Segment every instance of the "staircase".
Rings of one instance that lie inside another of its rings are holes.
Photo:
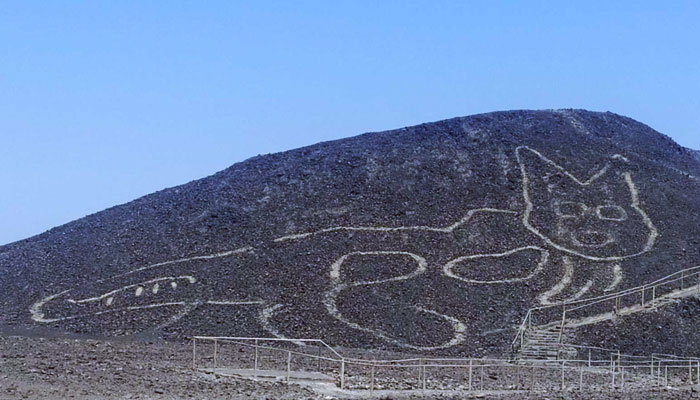
[[[557,360],[564,356],[569,359],[572,351],[575,352],[575,348],[563,346],[560,342],[561,336],[561,325],[548,325],[550,326],[532,327],[526,331],[523,344],[515,357],[520,360]]]
[[[692,296],[700,297],[700,266],[682,270],[655,281],[633,288],[597,297],[553,304],[531,308],[527,313],[511,345],[512,355],[517,360],[553,360],[570,359],[577,356],[578,350],[584,346],[564,345],[566,334],[579,327],[617,319],[624,316],[642,312],[653,311],[659,308]],[[598,309],[586,315],[581,315],[583,309],[593,310],[594,306]],[[551,317],[552,312],[561,312],[561,319]],[[549,322],[543,325],[535,325],[533,319]],[[551,314],[543,318],[539,313],[546,310]],[[609,311],[600,310],[601,307],[607,307]],[[611,349],[594,348],[607,351]],[[558,322],[551,322],[553,318]]]

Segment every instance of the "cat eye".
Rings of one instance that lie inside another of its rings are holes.
[[[598,206],[596,209],[596,213],[599,219],[603,220],[616,221],[623,221],[627,219],[627,213],[624,208],[614,205],[606,205],[602,206]]]
[[[588,208],[585,204],[578,202],[571,202],[565,201],[563,202],[559,202],[556,206],[556,212],[558,216],[571,218],[582,216]]]

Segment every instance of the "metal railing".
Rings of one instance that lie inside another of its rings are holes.
[[[346,357],[321,340],[315,339],[293,339],[195,336],[193,340],[192,355],[192,369],[223,374],[243,370],[264,372],[267,368],[282,373],[282,378],[288,382],[300,377],[299,373],[316,373],[333,381],[339,389],[358,390],[423,390],[471,391],[492,390],[504,391],[513,390],[591,390],[603,387],[617,389],[628,387],[678,386],[690,383],[700,383],[700,358],[660,354],[645,356],[630,356],[613,350],[604,358],[592,358],[590,352],[587,359],[559,360],[512,360],[493,358],[416,358],[381,360]],[[597,348],[602,354],[609,349]],[[589,349],[594,347],[566,345]]]
[[[532,330],[553,328],[559,335],[557,346],[560,354],[569,349],[576,349],[575,359],[546,360],[469,358],[419,358],[384,360],[374,360],[346,357],[322,340],[210,336],[194,336],[192,343],[192,369],[218,372],[230,369],[233,363],[239,368],[261,372],[266,367],[284,373],[286,382],[296,378],[295,372],[315,373],[333,379],[339,388],[370,391],[386,389],[399,390],[530,390],[574,389],[583,390],[609,385],[613,388],[623,388],[627,385],[648,386],[669,386],[700,382],[700,358],[654,353],[648,356],[624,354],[615,349],[563,343],[565,329],[600,321],[619,315],[631,314],[700,292],[700,266],[680,271],[645,285],[597,297],[531,308],[526,314],[510,347],[515,352],[526,343],[528,332]],[[197,351],[198,343],[211,345],[213,351],[210,356]],[[251,365],[243,365],[241,356],[250,351]]]
[[[559,327],[559,342],[563,343],[566,329],[614,318],[615,316],[630,314],[665,304],[673,300],[687,297],[695,293],[700,293],[700,265],[676,272],[660,279],[640,286],[596,297],[552,304],[529,309],[519,327],[511,345],[511,350],[514,354],[524,345],[527,333],[534,326],[540,329],[551,327]]]

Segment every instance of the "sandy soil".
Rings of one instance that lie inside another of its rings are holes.
[[[138,343],[67,339],[51,339],[16,337],[0,337],[0,399],[238,399],[314,399],[320,397],[308,389],[283,383],[254,382],[229,378],[223,379],[209,374],[195,373],[188,367],[190,354],[184,345],[169,343]]]
[[[314,392],[311,388],[280,382],[265,382],[217,376],[212,374],[193,372],[190,367],[191,347],[186,344],[163,342],[112,341],[58,338],[36,338],[13,336],[0,336],[0,399],[292,399],[370,398],[383,399],[468,399],[472,398],[513,400],[518,399],[582,400],[587,399],[687,399],[700,397],[691,387],[686,390],[656,390],[639,392],[583,393],[576,392],[552,393],[467,393],[457,394],[441,392],[376,392],[372,395],[335,391]]]

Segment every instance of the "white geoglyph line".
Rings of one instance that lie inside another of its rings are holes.
[[[649,307],[649,303],[643,306],[639,304],[620,308],[617,312],[614,311],[602,313],[576,319],[566,319],[566,328],[575,328],[583,326],[596,324],[604,321],[613,320],[620,316],[633,314],[641,312],[653,312],[657,310],[659,306],[663,306],[668,301],[690,297],[697,295],[700,285],[695,285],[683,289],[679,289],[660,296],[656,297],[656,302],[657,306],[653,307]]]
[[[271,322],[271,320],[274,316],[283,306],[282,304],[274,304],[260,310],[258,317],[258,322],[261,324],[262,328],[274,336],[281,339],[289,339],[283,335],[275,328]]]
[[[264,304],[264,301],[260,300],[256,300],[234,301],[230,301],[226,300],[220,301],[214,300],[211,300],[204,302],[205,304],[216,305],[255,305]]]
[[[487,254],[479,254],[459,257],[450,261],[443,266],[443,273],[447,276],[451,278],[470,283],[487,284],[508,283],[525,281],[530,279],[541,272],[547,263],[549,256],[549,252],[537,246],[525,246],[501,253]],[[531,271],[528,275],[524,277],[496,280],[482,280],[468,279],[455,274],[452,270],[460,261],[484,258],[498,258],[508,256],[526,250],[535,250],[540,252],[541,256],[536,268]]]
[[[227,251],[206,255],[194,256],[152,264],[104,279],[96,280],[95,283],[100,283],[153,268],[192,261],[205,260],[227,257],[247,252],[252,251],[254,247],[246,246]],[[30,308],[31,319],[36,322],[47,323],[88,316],[99,315],[109,312],[129,310],[138,310],[140,306],[136,308],[122,308],[85,315],[68,316],[52,318],[46,318],[42,310],[43,306],[50,301],[67,294],[71,291],[70,289],[46,297],[33,304]],[[77,304],[107,299],[108,306],[112,304],[111,295],[122,291],[128,289],[151,283],[156,283],[168,279],[172,280],[171,286],[174,290],[178,287],[175,279],[185,279],[191,283],[195,283],[196,279],[191,276],[181,276],[179,277],[170,277],[158,278],[133,285],[129,285],[96,297],[81,300],[67,299],[65,300],[70,303]],[[154,286],[153,293],[157,293],[159,289]],[[179,303],[161,303],[165,305],[173,305]],[[240,303],[233,300],[234,305]]]
[[[646,213],[640,208],[639,193],[635,185],[629,172],[622,173],[623,175],[631,194],[632,200],[631,206],[641,215],[644,222],[650,232],[647,241],[643,250],[637,253],[628,255],[619,255],[604,257],[600,257],[590,256],[557,244],[530,224],[530,217],[534,209],[534,205],[530,199],[529,184],[530,180],[527,169],[521,155],[522,151],[528,151],[534,154],[541,159],[541,160],[582,186],[587,186],[605,174],[609,168],[609,164],[585,181],[580,180],[560,166],[537,151],[526,146],[521,146],[516,149],[516,156],[521,169],[523,198],[526,206],[522,217],[522,221],[526,228],[539,237],[549,245],[560,250],[577,256],[585,259],[597,261],[613,261],[625,259],[637,256],[646,253],[652,249],[658,236],[658,232],[653,223]]]
[[[61,319],[46,319],[45,315],[42,311],[42,307],[48,302],[63,295],[68,293],[71,290],[66,290],[46,297],[40,300],[33,304],[30,308],[30,314],[32,319],[36,322],[42,322],[46,323],[51,322],[58,321]]]
[[[437,312],[416,306],[410,307],[420,312],[428,313],[439,317],[445,320],[451,325],[454,332],[453,336],[448,342],[435,346],[420,346],[409,344],[394,338],[381,330],[368,328],[351,321],[345,319],[338,309],[336,303],[337,297],[342,291],[352,286],[341,284],[327,292],[324,303],[329,314],[350,327],[370,334],[400,347],[409,348],[416,350],[427,351],[448,348],[462,343],[465,339],[466,325],[457,319]]]
[[[641,208],[638,189],[633,181],[630,173],[626,171],[623,175],[628,186],[632,197],[632,202],[631,206],[641,215],[645,224],[651,231],[644,249],[640,254],[650,251],[652,249],[659,234],[657,229],[645,211]]]
[[[464,341],[465,324],[455,318],[424,308],[412,306],[417,312],[438,316],[450,324],[455,332],[452,340],[437,346],[415,346],[394,338],[382,331],[365,327],[345,319],[336,307],[337,296],[344,290],[356,287],[410,279],[426,272],[427,266],[425,259],[415,254],[401,251],[377,251],[373,252],[353,252],[344,255],[331,265],[330,276],[333,288],[327,292],[324,301],[327,311],[335,318],[351,327],[371,334],[399,346],[422,350],[432,350],[454,346]],[[516,148],[516,155],[522,174],[522,192],[525,206],[524,212],[493,208],[470,209],[460,220],[450,225],[441,227],[421,226],[376,227],[370,226],[337,226],[311,232],[291,234],[273,239],[274,242],[302,239],[320,234],[343,231],[352,232],[402,232],[409,231],[449,233],[468,222],[476,213],[500,213],[516,215],[521,214],[524,226],[553,248],[586,259],[598,261],[620,260],[638,255],[650,250],[655,243],[658,233],[652,222],[640,206],[638,191],[629,172],[623,174],[632,197],[632,208],[641,215],[650,233],[643,251],[636,254],[624,256],[594,257],[566,248],[552,241],[530,224],[529,219],[534,207],[530,198],[528,172],[521,155],[522,151],[528,150],[556,170],[583,187],[589,185],[607,173],[611,165],[607,164],[587,180],[581,180],[535,150],[526,146]],[[471,283],[490,284],[525,281],[540,273],[548,260],[549,252],[537,246],[526,246],[502,253],[469,255],[455,258],[443,266],[443,273],[449,277]],[[453,273],[453,267],[464,260],[506,256],[527,249],[541,251],[542,257],[534,270],[525,277],[488,281],[467,279]],[[379,280],[344,283],[341,278],[341,267],[350,256],[397,255],[412,257],[418,268],[407,274]],[[246,301],[210,300],[193,302],[176,302],[112,309],[88,315],[93,316],[127,310],[131,311],[157,307],[182,306],[187,307],[171,318],[174,323],[200,304],[225,305],[261,305],[264,301],[250,300]],[[152,264],[117,275],[107,279],[117,278],[154,268],[194,261],[222,258],[255,250],[250,245],[218,253],[188,257]],[[564,257],[564,275],[559,283],[537,297],[542,304],[551,304],[549,300],[560,293],[571,284],[573,273],[573,264],[569,257]],[[82,317],[87,315],[53,318],[45,318],[42,308],[46,303],[69,293],[65,291],[47,297],[32,305],[30,312],[33,320],[40,322],[51,322]],[[68,300],[74,303],[83,303],[105,299],[111,304],[112,294],[155,282],[152,291],[156,294],[160,287],[158,282],[168,278],[159,278],[136,285],[131,285],[91,298],[79,300]],[[272,326],[271,319],[283,306],[276,304],[262,309],[258,318],[264,329],[278,337],[284,337]],[[622,278],[622,271],[618,264],[615,271],[615,279],[608,288],[615,288]],[[592,287],[591,280],[571,298],[581,297]],[[570,115],[564,113],[578,130],[583,126]],[[612,157],[628,161],[624,156],[616,155]],[[172,287],[176,289],[177,283],[172,280]],[[138,294],[144,294],[142,288]]]
[[[164,322],[159,325],[154,329],[159,330],[169,326],[175,323],[187,315],[199,305],[194,303],[184,304],[180,311],[173,315]]]
[[[549,300],[553,297],[559,294],[571,283],[573,276],[574,270],[572,261],[569,257],[565,256],[563,259],[564,270],[564,274],[560,281],[550,289],[538,296],[539,302],[543,305],[547,305],[554,304]]]
[[[566,303],[567,302],[574,301],[580,298],[590,290],[593,284],[593,280],[588,280],[585,285],[578,290],[575,294],[563,300],[562,302]]]
[[[227,257],[254,250],[250,245],[232,250],[208,255],[202,255],[189,257],[173,260],[152,264],[132,270],[128,272],[112,276],[111,279],[135,273],[149,269],[163,266],[193,261],[204,260]],[[104,280],[100,280],[96,282],[101,282]]]
[[[591,132],[577,119],[576,119],[574,115],[571,111],[567,110],[555,110],[555,112],[565,117],[565,118],[574,128],[576,130],[584,135],[591,136]]]
[[[32,313],[32,319],[37,322],[49,323],[54,322],[69,320],[86,317],[90,317],[125,311],[132,311],[173,306],[183,306],[189,303],[181,302],[168,302],[166,303],[162,303],[139,306],[134,306],[118,308],[86,314],[81,314],[64,317],[50,318],[45,318],[43,313],[40,310],[40,308],[36,309],[37,312]],[[36,310],[33,305],[32,310]]]
[[[625,162],[629,162],[630,160],[626,157],[620,154],[616,154],[612,156],[613,159],[617,159],[621,160]]]
[[[442,227],[418,226],[381,227],[363,226],[364,227],[341,226],[327,228],[311,232],[293,234],[284,236],[274,239],[275,243],[284,241],[301,239],[320,234],[342,231],[386,232],[409,231],[423,231],[448,233],[453,231],[470,220],[475,213],[503,213],[516,215],[520,213],[515,211],[502,209],[490,208],[481,208],[468,211],[464,217],[458,221],[448,226]]]
[[[585,181],[584,182],[561,166],[557,164],[542,154],[538,151],[527,146],[520,146],[516,148],[516,158],[522,169],[525,166],[521,156],[520,157],[521,151],[526,150],[531,152],[547,164],[580,185],[584,186],[588,186],[608,172],[610,165],[609,163],[602,168]],[[527,170],[521,170],[524,179],[527,175]],[[525,182],[523,182],[523,187],[526,187]]]
[[[344,290],[362,286],[368,286],[387,282],[411,279],[426,272],[428,264],[424,258],[413,253],[401,251],[373,251],[371,252],[355,252],[344,255],[331,265],[330,272],[331,281],[336,285],[326,293],[324,304],[330,315],[350,327],[373,335],[397,346],[425,351],[441,349],[451,347],[461,343],[465,340],[466,325],[456,318],[417,306],[410,306],[416,311],[437,316],[451,325],[454,332],[453,336],[449,341],[436,346],[416,346],[399,340],[380,330],[368,328],[346,319],[338,309],[336,304],[338,295]],[[411,273],[385,279],[370,281],[361,281],[348,284],[341,282],[341,266],[349,256],[358,256],[372,255],[398,255],[411,257],[417,264],[416,269]]]
[[[135,311],[166,307],[179,306],[186,306],[187,308],[181,312],[171,317],[169,324],[175,322],[188,313],[193,309],[202,304],[231,305],[256,305],[263,304],[263,301],[256,301],[244,300],[242,301],[208,301],[204,302],[198,301],[182,301],[174,302],[154,303],[145,305],[121,307],[87,314],[81,314],[64,317],[50,318],[45,318],[43,313],[40,311],[41,305],[36,309],[33,305],[32,310],[35,311],[32,315],[32,319],[37,322],[49,323],[75,319],[79,318],[99,316],[114,313],[126,311]]]
[[[604,292],[609,292],[613,290],[618,286],[621,281],[623,277],[623,273],[622,269],[620,265],[614,265],[613,270],[613,280],[604,290]]]
[[[380,255],[397,255],[408,256],[414,259],[418,266],[414,271],[408,274],[398,276],[374,281],[362,281],[353,283],[353,285],[370,285],[393,281],[405,280],[410,279],[424,273],[427,269],[427,261],[422,257],[412,253],[401,251],[370,251],[366,252],[354,252],[344,255],[332,264],[330,274],[331,280],[335,283],[340,283],[340,268],[349,256]]]
[[[129,285],[110,291],[98,296],[78,300],[70,299],[65,300],[71,303],[78,304],[100,301],[121,292],[135,288],[141,288],[149,284],[164,281],[186,280],[192,284],[196,282],[196,280],[193,276],[187,275],[180,276],[162,277],[153,279],[135,284]],[[136,296],[140,296],[143,290],[139,291],[137,289]]]

